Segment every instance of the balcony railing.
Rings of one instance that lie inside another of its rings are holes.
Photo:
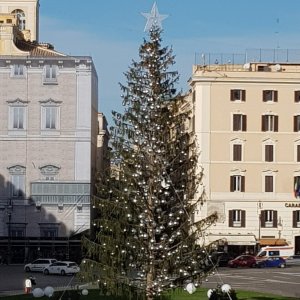
[[[233,64],[231,65],[243,64],[251,62],[277,63],[300,63],[300,49],[285,49],[278,48],[274,49],[246,49],[244,53],[195,53],[195,65],[202,65],[225,64]]]

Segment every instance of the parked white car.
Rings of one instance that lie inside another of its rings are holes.
[[[29,263],[24,266],[24,270],[27,272],[43,272],[45,268],[46,267],[47,267],[58,260],[54,259],[42,258],[40,258],[36,260],[30,263]]]
[[[45,268],[43,272],[46,275],[53,274],[66,275],[71,274],[73,275],[79,272],[80,270],[79,266],[74,262],[68,261],[57,261],[53,263]]]

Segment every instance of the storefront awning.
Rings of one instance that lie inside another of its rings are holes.
[[[251,245],[253,246],[257,244],[257,242],[254,235],[209,235],[208,238],[211,243],[218,240],[221,240],[228,245],[244,245],[246,246]]]
[[[265,238],[267,239],[262,239],[258,240],[258,242],[260,245],[261,246],[276,246],[274,245],[278,246],[281,246],[288,245],[288,244],[285,239]]]

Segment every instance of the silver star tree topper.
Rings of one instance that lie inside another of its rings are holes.
[[[157,26],[160,28],[162,28],[162,21],[168,17],[168,15],[160,15],[157,7],[156,3],[155,1],[152,7],[151,12],[152,13],[142,13],[142,14],[146,19],[147,17],[147,22],[144,29],[145,32],[150,30],[153,26]]]

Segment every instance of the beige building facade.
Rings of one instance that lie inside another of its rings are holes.
[[[38,256],[72,257],[72,240],[80,233],[90,228],[90,198],[93,193],[95,176],[102,164],[98,161],[107,142],[107,130],[104,116],[98,113],[98,80],[96,71],[91,57],[79,56],[73,57],[57,52],[51,44],[38,42],[38,14],[39,2],[35,0],[1,1],[0,6],[0,220],[1,254],[8,257],[9,261],[21,262],[33,259]]]
[[[190,82],[192,100],[194,107],[194,128],[197,138],[200,155],[199,159],[204,171],[203,185],[205,192],[205,204],[197,211],[196,219],[217,211],[219,218],[216,224],[210,227],[204,237],[207,243],[218,240],[226,249],[236,253],[248,251],[255,252],[257,248],[266,245],[279,245],[288,244],[294,246],[295,253],[300,253],[300,96],[300,64],[284,63],[254,63],[231,64],[195,65]]]

